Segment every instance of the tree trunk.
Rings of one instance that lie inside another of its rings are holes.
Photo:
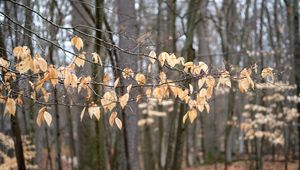
[[[125,151],[126,161],[126,167],[121,167],[122,169],[133,170],[138,170],[137,151],[137,130],[138,108],[136,102],[130,102],[124,109],[122,112],[123,118],[123,130]],[[133,39],[124,38],[126,37],[120,35],[119,43],[119,47],[126,50],[130,52],[134,52],[137,45],[134,39],[137,37],[137,23],[135,9],[135,2],[131,0],[118,0],[117,3],[118,8],[117,12],[118,18],[118,24],[119,32]],[[137,70],[137,62],[133,62],[134,59],[138,60],[137,56],[131,55],[123,52],[119,52],[118,64],[121,69],[128,67],[135,71]],[[121,85],[127,85],[135,83],[133,80],[127,80],[121,79]],[[130,93],[131,96],[137,96],[138,90],[133,88]],[[125,92],[125,88],[121,91]]]

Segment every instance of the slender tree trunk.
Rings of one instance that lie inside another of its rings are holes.
[[[21,170],[26,170],[25,161],[24,155],[22,142],[20,129],[18,124],[18,120],[16,116],[11,116],[11,126],[13,133],[14,137],[13,138],[14,142],[15,152],[17,160],[18,169]]]
[[[137,117],[138,112],[137,103],[131,101],[124,109],[122,113],[123,117],[123,130],[126,161],[126,167],[121,167],[122,169],[133,170],[138,170],[137,151],[137,121],[138,115]],[[135,9],[135,2],[131,0],[117,0],[118,11],[118,21],[119,31],[133,39],[128,39],[120,35],[119,43],[119,47],[131,52],[136,52],[135,47],[136,49],[137,44],[134,40],[137,36],[137,23]],[[133,58],[138,59],[137,56],[132,55],[121,52],[119,54],[118,63],[121,69],[128,67],[135,71],[137,70],[137,62],[133,62]],[[134,84],[133,80],[127,80],[121,79],[121,85],[125,85]],[[136,96],[138,92],[138,89],[132,89],[130,93],[131,96]],[[121,91],[125,92],[125,88]]]

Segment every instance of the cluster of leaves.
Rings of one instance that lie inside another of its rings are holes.
[[[77,77],[76,70],[84,67],[86,61],[90,62],[99,66],[103,66],[101,58],[98,53],[92,53],[88,55],[82,50],[83,46],[83,40],[76,36],[71,39],[71,44],[76,48],[79,53],[69,65],[56,68],[54,65],[48,64],[46,60],[37,53],[33,58],[27,46],[19,46],[14,48],[13,53],[17,60],[17,64],[10,66],[9,62],[1,58],[0,63],[1,68],[4,75],[5,88],[8,92],[6,96],[1,96],[1,102],[5,104],[5,113],[15,116],[17,104],[22,105],[22,100],[23,92],[19,92],[16,98],[11,97],[10,92],[10,82],[16,81],[16,76],[26,74],[30,72],[39,76],[33,82],[29,81],[32,91],[31,95],[29,96],[32,100],[37,101],[36,94],[38,93],[42,94],[45,103],[47,103],[50,95],[49,89],[44,88],[46,83],[50,83],[54,88],[59,84],[63,84],[65,88],[77,89],[77,92],[86,91],[86,99],[88,104],[84,107],[81,113],[81,120],[87,110],[91,119],[94,115],[99,121],[101,113],[101,108],[111,113],[109,120],[110,126],[116,124],[118,128],[122,129],[122,122],[117,116],[116,106],[118,105],[123,109],[126,107],[129,101],[134,100],[130,95],[131,87],[142,87],[146,92],[137,96],[135,102],[140,102],[143,97],[149,99],[153,98],[161,102],[165,99],[172,97],[179,99],[182,102],[187,104],[189,108],[183,119],[184,124],[189,117],[191,124],[197,116],[197,112],[210,111],[209,101],[212,97],[215,88],[231,88],[232,75],[226,70],[221,70],[216,73],[210,73],[208,65],[203,62],[195,63],[191,61],[187,61],[182,57],[176,57],[175,54],[170,54],[166,52],[162,52],[157,56],[155,52],[151,51],[147,58],[151,63],[148,68],[148,72],[151,72],[151,67],[155,64],[182,72],[185,77],[181,80],[172,80],[168,78],[165,72],[160,72],[159,76],[159,80],[157,84],[151,84],[147,81],[148,76],[141,73],[135,73],[132,69],[127,67],[122,69],[122,77],[116,77],[113,86],[109,86],[110,80],[108,74],[104,74],[102,82],[97,82],[89,75]],[[243,68],[235,78],[239,84],[239,88],[241,92],[247,92],[250,88],[254,88],[255,84],[251,77],[253,68]],[[40,127],[44,121],[50,126],[52,119],[51,114],[47,111],[47,107],[44,106],[39,109],[36,122]],[[91,98],[93,91],[91,84],[100,85],[109,87],[101,98],[100,102],[92,101]],[[271,76],[274,80],[271,68],[267,68],[262,71],[262,77],[265,78]],[[137,83],[120,85],[120,79],[133,79]],[[118,96],[115,89],[124,86],[128,87],[124,94]],[[17,71],[12,73],[11,69]],[[91,61],[88,57],[91,56]]]
[[[295,123],[299,116],[299,114],[295,107],[295,103],[297,103],[298,96],[292,96],[294,97],[283,95],[283,93],[288,93],[287,89],[291,89],[294,90],[291,85],[286,86],[279,86],[286,90],[283,91],[280,87],[272,88],[266,86],[265,91],[267,88],[270,95],[266,95],[261,98],[264,102],[264,106],[252,104],[248,104],[244,106],[245,111],[242,115],[242,120],[243,120],[240,124],[236,123],[245,134],[245,139],[250,140],[257,138],[262,138],[267,139],[270,143],[275,144],[284,145],[284,128],[285,128],[294,123]],[[270,74],[271,69],[268,69],[262,72],[262,76],[269,75],[272,81],[274,80],[273,74]]]

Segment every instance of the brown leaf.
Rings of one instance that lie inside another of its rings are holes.
[[[188,113],[187,113],[189,117],[191,123],[194,123],[192,122],[196,119],[197,115],[197,111],[194,107],[192,110],[188,111]]]
[[[93,53],[92,54],[92,59],[94,63],[99,64],[102,66],[103,66],[103,65],[100,55],[95,52]]]
[[[81,112],[80,117],[80,121],[82,121],[86,108],[85,106]]]
[[[117,126],[121,131],[122,128],[122,122],[117,116],[115,119],[115,122]]]
[[[12,98],[8,98],[6,101],[5,107],[4,114],[9,114],[15,116],[16,110],[16,103],[14,99]]]
[[[55,69],[53,65],[50,65],[49,69],[48,70],[49,74],[49,78],[52,85],[55,86],[58,82],[58,73],[56,69]]]
[[[77,36],[73,37],[71,40],[71,44],[77,48],[77,50],[81,50],[79,49],[83,48],[83,42],[81,38]]]
[[[122,108],[123,110],[126,105],[127,105],[129,98],[129,93],[127,93],[125,94],[119,98],[119,99],[120,104]]]
[[[152,64],[154,64],[156,60],[157,57],[155,52],[152,50],[149,54],[149,59]]]
[[[46,120],[47,125],[50,126],[52,121],[52,117],[51,114],[46,111],[45,110],[43,115],[45,122]]]
[[[140,73],[138,73],[137,75],[136,73],[135,79],[139,85],[144,85],[146,83],[146,79],[145,75],[144,75]]]
[[[84,52],[75,57],[74,63],[79,67],[83,67],[84,66],[86,57],[85,58],[85,53]]]
[[[110,126],[113,126],[116,118],[117,116],[117,112],[112,112],[109,118],[109,122]]]
[[[101,103],[104,108],[109,110],[111,111],[116,105],[117,99],[115,91],[109,91],[104,94],[102,100],[101,98]]]

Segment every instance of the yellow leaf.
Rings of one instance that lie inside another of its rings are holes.
[[[30,49],[26,46],[21,47],[23,46],[21,46],[17,46],[19,47],[15,47],[13,50],[13,53],[15,57],[16,55],[17,59],[21,59],[22,60],[30,55]]]
[[[79,67],[83,67],[84,66],[86,57],[85,58],[85,53],[84,52],[80,54],[78,55],[80,56],[75,57],[74,63]]]
[[[10,98],[8,98],[6,102],[4,113],[5,114],[9,114],[15,116],[16,110],[16,103],[14,99]]]
[[[35,60],[37,61],[39,69],[44,72],[46,72],[48,68],[48,65],[45,59],[40,56],[40,54],[36,54],[35,56]]]
[[[104,108],[109,110],[111,111],[116,105],[117,98],[116,95],[115,91],[110,91],[106,92],[103,96],[103,99],[101,99],[101,103]]]
[[[53,65],[50,65],[49,69],[48,69],[50,81],[53,86],[55,86],[58,82],[58,73],[56,69],[55,69]]]
[[[156,58],[156,53],[152,50],[149,54],[149,59],[152,64],[154,64],[154,61],[155,63],[157,56]]]
[[[134,71],[133,73],[132,69],[128,68],[124,68],[122,74],[125,79],[131,77],[135,76],[134,75]]]
[[[103,65],[100,55],[95,52],[93,53],[92,54],[92,59],[94,63],[99,64],[102,66],[103,66]]]
[[[127,93],[130,93],[132,86],[132,84],[130,84],[127,88]]]
[[[142,95],[140,93],[138,96],[137,94],[136,101],[136,102],[140,102],[141,98],[142,100]]]
[[[0,58],[0,66],[6,68],[7,69],[9,65],[9,62],[7,61],[2,58]],[[0,69],[1,69],[1,68],[0,67]]]
[[[65,88],[68,88],[70,85],[72,88],[76,88],[77,86],[77,84],[78,80],[76,75],[72,73],[69,72],[69,74],[68,72],[64,80],[64,84]]]
[[[116,118],[117,116],[117,112],[112,112],[109,118],[109,122],[110,126],[113,126]]]
[[[271,81],[274,81],[274,78],[273,69],[269,67],[263,69],[261,74],[262,78],[266,79],[267,77],[271,77]]]
[[[184,125],[186,121],[188,117],[188,116],[187,112],[183,117],[183,123]]]
[[[184,68],[184,71],[187,72],[188,72],[190,68],[191,70],[194,66],[193,62],[187,62],[183,64]]]
[[[129,98],[129,94],[127,93],[125,94],[119,98],[119,99],[120,104],[122,108],[123,110],[126,105],[127,105]]]
[[[146,92],[146,96],[149,98],[151,97],[152,89],[151,88],[147,88]]]
[[[210,76],[207,76],[206,82],[207,88],[207,98],[211,98],[212,97],[213,89],[215,85],[215,81],[214,77]]]
[[[43,107],[39,110],[38,115],[36,120],[36,124],[37,123],[39,127],[41,126],[44,120],[44,112],[46,111],[46,107]]]
[[[160,53],[159,58],[159,60],[161,64],[161,66],[164,66],[164,63],[167,57],[168,59],[169,55],[169,54],[165,52],[161,52],[163,53]]]
[[[42,88],[44,82],[50,79],[50,74],[49,73],[45,73],[43,79],[37,82],[36,87],[36,91],[37,91],[41,88]],[[31,86],[34,90],[33,84],[33,82]]]
[[[115,122],[117,126],[121,131],[122,128],[122,124],[121,120],[117,117],[115,118]]]
[[[190,83],[189,86],[189,90],[191,95],[193,92],[193,87]]]
[[[119,83],[120,78],[118,77],[114,83],[114,88],[116,88]]]
[[[205,72],[205,74],[208,74],[208,67],[206,63],[200,61],[198,64],[198,65],[200,68],[200,70]]]
[[[20,72],[20,74],[22,74],[26,73],[29,69],[33,68],[33,61],[31,57],[30,56],[26,58],[19,63],[14,66],[16,66],[16,70]]]
[[[231,87],[231,85],[230,76],[228,71],[224,71],[224,73],[223,71],[219,78],[219,80],[217,86],[217,87],[221,86],[219,85]]]
[[[165,55],[167,63],[172,67],[170,68],[172,68],[181,61],[177,60],[176,56],[173,54],[172,53],[169,57],[169,55]]]
[[[44,116],[44,120],[45,120],[48,126],[50,126],[52,121],[52,117],[51,114],[46,111],[44,111],[43,116]]]
[[[244,68],[241,72],[240,74],[239,81],[239,88],[242,93],[244,92],[248,92],[247,91],[251,85],[252,88],[254,88],[254,83],[250,76],[251,76],[251,70],[249,69]]]
[[[205,107],[208,114],[210,110],[210,107],[208,103],[206,101],[204,105]]]
[[[89,107],[88,110],[90,117],[91,119],[93,115],[95,116],[98,121],[100,118],[100,109],[95,103],[94,105]]]
[[[192,122],[196,119],[197,115],[197,111],[194,107],[192,110],[188,111],[188,113],[187,113],[189,117],[191,123],[194,123]]]
[[[138,73],[137,75],[136,73],[135,79],[139,85],[144,85],[146,83],[146,79],[145,75],[144,75],[140,73]]]
[[[77,36],[74,36],[71,40],[71,44],[77,48],[77,50],[81,50],[79,49],[83,48],[83,42],[81,38]]]
[[[206,77],[203,77],[199,79],[198,82],[198,88],[201,89],[206,81]]]
[[[80,117],[80,121],[82,121],[86,108],[85,106],[81,112]]]

